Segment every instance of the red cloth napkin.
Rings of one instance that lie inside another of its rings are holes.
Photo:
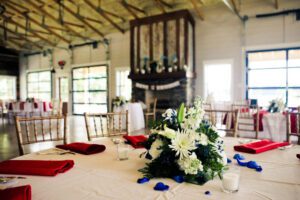
[[[20,110],[24,110],[25,104],[25,102],[20,102]]]
[[[52,109],[53,109],[53,105],[50,101],[49,103],[49,108]]]
[[[44,112],[47,112],[47,103],[45,102],[43,102],[43,108]]]
[[[5,190],[0,190],[0,199],[7,200],[31,200],[31,187],[30,185],[26,185],[24,186],[16,187],[4,189]]]
[[[36,102],[34,102],[34,108],[37,109],[38,107],[38,103]]]
[[[58,145],[55,147],[60,148],[66,150],[68,150],[82,154],[88,155],[93,154],[99,153],[103,152],[106,148],[104,145],[94,144],[89,144],[85,143],[75,142],[76,143],[72,143],[64,145]]]
[[[135,148],[144,148],[143,144],[141,144],[147,140],[147,137],[144,135],[140,135],[132,136],[124,135],[123,137]]]
[[[264,115],[268,113],[266,110],[260,110],[259,113],[259,118],[258,116],[259,120],[259,131],[263,131],[263,124],[262,120]],[[254,130],[256,130],[257,123],[256,122],[256,118],[257,114],[256,112],[253,116],[254,120]]]
[[[239,145],[234,146],[234,150],[237,151],[248,153],[256,154],[260,153],[280,147],[289,145],[289,143],[287,142],[273,142],[269,140],[260,140],[262,141],[255,142]]]
[[[10,174],[31,175],[50,176],[54,176],[59,173],[63,173],[67,171],[73,167],[74,165],[74,161],[72,160],[63,160],[59,161],[47,160],[8,160],[0,163],[0,174]]]

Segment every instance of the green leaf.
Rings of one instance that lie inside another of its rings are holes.
[[[185,109],[184,103],[181,103],[180,107],[179,108],[177,116],[177,120],[179,124],[183,121],[184,113],[184,107]]]

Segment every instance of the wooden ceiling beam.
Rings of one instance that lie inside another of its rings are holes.
[[[52,46],[56,46],[57,45],[48,39],[36,33],[36,31],[32,31],[30,28],[28,31],[29,32],[36,37],[46,42]],[[21,28],[26,31],[27,31],[27,29],[24,25],[19,23],[20,22],[17,22],[12,19],[6,18],[7,21]]]
[[[27,0],[29,4],[42,13],[47,17],[48,17],[57,23],[60,24],[59,20],[53,15],[49,12],[43,8],[40,7],[31,0]],[[65,27],[64,25],[65,30],[66,30],[72,33],[73,35],[83,39],[89,39],[85,37],[77,32],[72,28],[68,25],[73,25],[73,26],[76,24],[71,24],[71,22],[66,22],[65,20]],[[83,28],[84,28],[84,26],[80,27]]]
[[[239,10],[235,1],[236,0],[231,0],[231,5],[232,3],[233,7],[235,13],[239,13]]]
[[[123,7],[136,19],[138,19],[139,18],[137,14],[132,10],[131,11],[132,8],[128,6],[128,5],[125,0],[124,0],[120,2]]]
[[[166,13],[166,11],[163,5],[162,5],[161,1],[157,0],[155,0],[155,2],[156,4],[163,13]]]
[[[124,0],[120,1],[123,2],[121,1],[125,2],[128,7],[133,9],[134,10],[143,14],[146,15],[147,13],[143,10],[137,7],[132,5],[133,4],[130,4]]]
[[[238,16],[241,21],[243,22],[244,20],[239,13],[240,12],[236,9],[238,8],[235,8],[233,3],[234,1],[235,0],[231,0],[231,4],[229,1],[230,0],[222,0],[222,1],[228,9]]]
[[[122,33],[123,33],[126,31],[123,29],[112,20],[99,8],[98,9],[95,5],[94,6],[90,0],[84,0],[84,2],[88,5],[95,11],[110,23],[117,29]]]
[[[203,21],[204,20],[204,16],[197,4],[196,0],[190,0],[191,4],[192,3],[195,10],[199,18]]]
[[[77,14],[72,10],[68,7],[61,3],[60,0],[54,0],[57,4],[62,6],[67,12],[80,21],[90,28],[92,30],[102,37],[104,37],[104,34],[98,30],[92,25],[83,18],[85,17],[83,17],[78,14]]]
[[[30,43],[35,46],[39,48],[39,49],[43,49],[43,47],[39,45],[28,39],[22,35],[17,33],[16,32],[11,30],[6,27],[5,27],[2,25],[0,25],[0,29],[1,28],[5,31],[9,32],[9,33],[14,35],[23,40]]]
[[[168,3],[163,0],[158,0],[161,4],[170,9],[174,8],[173,7],[172,5]]]
[[[275,9],[279,9],[279,0],[274,0],[275,8]]]
[[[29,15],[24,14],[22,15],[33,23],[40,27],[41,27],[58,38],[68,43],[72,42],[71,41],[65,38],[51,29],[49,29],[46,25],[42,24],[35,19],[29,16]],[[17,12],[21,14],[23,13],[18,9],[7,2],[5,5],[9,8],[16,11]]]

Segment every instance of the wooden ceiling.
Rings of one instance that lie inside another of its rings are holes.
[[[46,48],[65,47],[74,44],[97,41],[101,40],[110,33],[115,32],[119,32],[123,33],[129,29],[129,21],[133,19],[184,9],[190,9],[203,21],[205,17],[202,12],[202,8],[206,6],[211,6],[222,2],[234,12],[238,12],[238,6],[239,0],[0,0],[1,4],[5,7],[5,11],[0,17],[0,28],[1,45],[10,48],[26,51],[48,49]]]

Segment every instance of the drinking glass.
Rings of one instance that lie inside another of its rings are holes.
[[[128,159],[129,145],[124,143],[120,143],[118,144],[117,144],[118,160],[123,161],[121,160],[126,160]]]
[[[224,172],[223,173],[222,184],[222,188],[224,192],[229,193],[234,193],[238,191],[239,190],[240,174],[240,169],[236,167],[232,167],[228,170]]]

